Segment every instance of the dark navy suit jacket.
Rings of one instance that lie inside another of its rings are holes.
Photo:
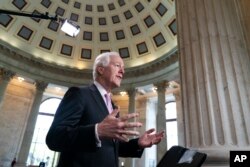
[[[52,150],[60,152],[60,157],[58,167],[118,167],[118,156],[127,157],[141,157],[143,150],[138,147],[138,139],[133,139],[128,142],[120,142],[110,139],[101,139],[102,146],[97,148],[95,134],[95,124],[100,122],[109,114],[103,99],[96,86],[93,84],[87,87],[72,87],[67,91],[60,104],[56,112],[54,120],[46,137],[47,146]]]

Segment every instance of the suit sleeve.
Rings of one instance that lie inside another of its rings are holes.
[[[80,124],[81,119],[85,111],[86,102],[84,99],[85,97],[81,93],[80,88],[72,87],[67,91],[62,100],[57,110],[52,124],[50,128],[46,137],[46,143],[48,147],[52,150],[62,152],[62,151],[73,150],[77,151],[78,150],[84,150],[89,151],[95,149],[97,149],[95,139],[95,124],[83,125]]]
[[[144,149],[139,148],[138,141],[138,139],[132,139],[128,142],[119,142],[119,156],[122,157],[135,157],[139,158],[141,157],[144,150]]]

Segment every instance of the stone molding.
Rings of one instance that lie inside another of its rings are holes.
[[[92,82],[92,70],[86,69],[82,70],[65,66],[60,66],[54,63],[49,63],[39,58],[36,58],[30,54],[26,53],[14,47],[7,44],[6,45],[0,40],[0,67],[6,68],[17,73],[28,77],[35,80],[42,80],[48,83],[52,83],[65,86],[80,85],[84,85],[88,84]],[[126,69],[126,72],[124,76],[123,84],[122,86],[126,87],[130,87],[131,83],[135,84],[141,82],[153,82],[153,80],[159,80],[159,78],[165,77],[172,73],[176,74],[179,69],[178,64],[178,57],[177,48],[167,54],[156,60],[141,66],[137,67],[133,67]],[[159,70],[162,72],[158,74]]]
[[[15,76],[15,73],[9,70],[7,70],[3,68],[1,69],[0,70],[0,75],[2,79],[8,82],[9,81]]]

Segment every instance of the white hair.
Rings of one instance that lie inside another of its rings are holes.
[[[112,56],[119,56],[121,55],[117,52],[107,52],[103,53],[97,56],[94,63],[93,68],[93,78],[95,81],[98,75],[97,68],[99,66],[105,67],[109,65],[111,55]]]

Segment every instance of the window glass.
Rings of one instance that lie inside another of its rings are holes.
[[[55,167],[57,163],[58,157],[58,153],[55,152],[50,150],[49,149],[46,144],[45,141],[46,136],[54,117],[54,114],[61,100],[62,99],[55,98],[52,98],[45,100],[40,106],[39,112],[36,123],[34,132],[30,149],[28,157],[27,164],[39,166],[40,162],[44,162],[46,167]]]
[[[169,119],[176,119],[177,115],[176,114],[176,102],[169,102],[171,103],[167,103],[165,107],[166,107],[166,113],[165,111],[166,115],[166,119],[168,120]]]
[[[62,99],[56,98],[51,98],[49,99],[48,99],[41,103],[39,110],[39,113],[44,113],[55,114],[57,108],[61,100]]]
[[[177,145],[178,145],[178,137],[177,120],[177,115],[176,106],[176,102],[170,102],[165,104],[167,105],[165,106],[166,110],[165,112],[166,116],[166,131],[167,145],[167,149],[170,149],[172,146]]]
[[[177,145],[178,145],[178,141],[177,126],[177,121],[171,121],[166,123],[167,139],[167,149],[170,149],[172,146]]]

